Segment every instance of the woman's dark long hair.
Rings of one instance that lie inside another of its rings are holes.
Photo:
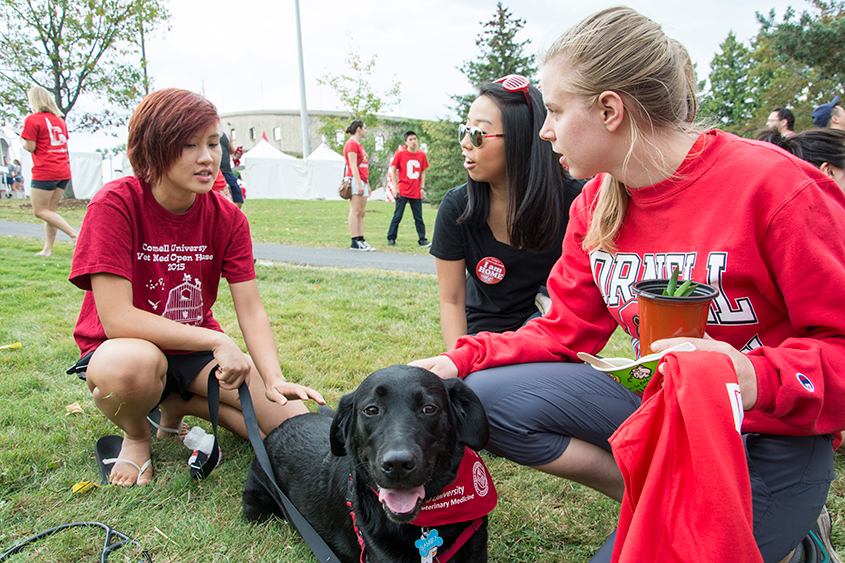
[[[528,89],[533,108],[533,120],[522,91],[512,92],[505,90],[501,84],[490,83],[482,86],[479,95],[489,97],[501,111],[504,137],[508,197],[507,214],[509,239],[512,247],[537,252],[549,251],[556,241],[561,223],[568,220],[568,208],[580,190],[581,184],[571,178],[562,168],[550,142],[540,139],[539,132],[547,114],[540,93],[533,85]],[[489,215],[489,182],[475,182],[468,174],[467,183],[468,205],[457,221],[480,227],[485,224]]]
[[[820,168],[825,163],[840,169],[845,169],[845,131],[827,128],[808,130],[788,137],[784,137],[777,134],[765,134],[768,132],[762,132],[757,136],[758,140],[763,140],[773,143],[798,157]]]

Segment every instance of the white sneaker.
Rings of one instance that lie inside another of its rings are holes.
[[[351,243],[350,250],[357,251],[367,252],[371,252],[375,250],[374,248],[369,245],[366,241],[360,240],[356,240]]]

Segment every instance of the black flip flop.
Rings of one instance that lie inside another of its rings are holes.
[[[96,442],[95,449],[95,455],[98,463],[103,485],[109,485],[109,476],[114,463],[104,463],[104,460],[117,458],[121,450],[122,444],[122,437],[112,435],[108,435],[101,438]]]
[[[157,430],[156,424],[161,426],[161,413],[160,408],[156,407],[147,415],[147,419],[150,424],[151,434],[154,438],[157,434]]]

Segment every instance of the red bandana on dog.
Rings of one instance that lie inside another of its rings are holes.
[[[423,504],[419,514],[410,524],[418,526],[429,527],[474,520],[490,513],[497,504],[497,493],[488,470],[478,454],[470,448],[466,448],[455,480],[442,493]]]

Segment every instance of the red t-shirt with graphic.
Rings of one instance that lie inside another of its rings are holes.
[[[90,275],[98,273],[114,274],[130,280],[133,288],[133,303],[136,308],[182,323],[222,331],[210,310],[216,300],[221,275],[231,284],[255,279],[251,239],[246,216],[229,201],[211,192],[197,195],[193,205],[185,214],[174,214],[164,209],[155,199],[148,184],[135,177],[125,177],[105,185],[90,201],[75,250],[69,279],[73,284],[86,291],[74,335],[83,355],[94,349],[107,339],[99,319],[91,290]]]
[[[391,164],[398,170],[398,189],[400,196],[412,199],[421,199],[421,176],[423,171],[429,167],[427,160],[426,154],[420,150],[413,153],[407,150],[397,151]]]
[[[36,113],[26,117],[21,137],[26,140],[34,141],[36,145],[33,155],[32,180],[40,181],[63,180],[71,178],[71,173],[67,147],[68,133],[65,121],[61,118],[50,113]]]
[[[352,177],[351,170],[348,157],[349,153],[353,152],[357,154],[357,166],[361,181],[367,183],[369,175],[368,162],[368,156],[362,145],[354,139],[350,137],[344,146],[343,153],[346,163],[344,177]]]

